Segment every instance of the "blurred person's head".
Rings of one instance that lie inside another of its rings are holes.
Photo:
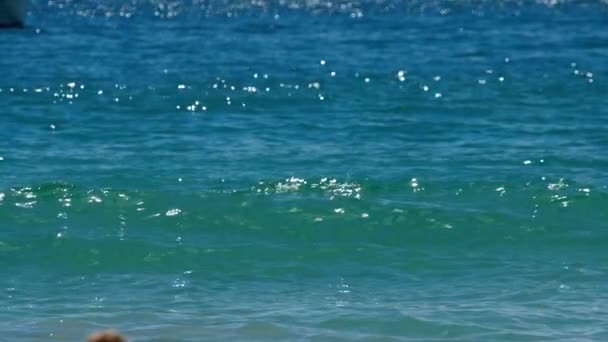
[[[108,330],[106,331],[102,331],[96,332],[92,334],[87,338],[87,342],[127,342],[127,339],[121,336],[117,331],[112,330]]]

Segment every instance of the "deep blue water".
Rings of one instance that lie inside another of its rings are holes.
[[[136,341],[265,340],[315,340],[600,341],[608,339],[608,81],[608,3],[601,1],[157,1],[31,1],[26,29],[0,31],[0,333],[18,341],[80,341],[94,329],[114,327]]]

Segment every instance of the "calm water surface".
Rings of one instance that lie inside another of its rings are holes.
[[[608,4],[603,1],[195,1],[108,1],[32,0],[26,29],[0,31],[0,332],[18,341],[80,341],[91,330],[114,326],[136,341],[262,340],[423,340],[488,341],[607,340],[608,336],[608,81]]]

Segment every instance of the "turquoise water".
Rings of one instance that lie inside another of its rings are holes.
[[[415,340],[489,341],[608,340],[608,98],[608,4],[601,1],[183,1],[32,1],[26,29],[0,31],[0,331],[12,341],[79,341],[94,329],[114,327],[136,341],[265,340],[366,341]]]

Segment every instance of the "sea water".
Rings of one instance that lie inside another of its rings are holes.
[[[92,330],[113,327],[136,341],[270,340],[453,340],[457,341],[608,340],[608,4],[604,1],[392,1],[286,0],[282,1],[32,0],[25,29],[0,31],[0,341],[80,341]]]

